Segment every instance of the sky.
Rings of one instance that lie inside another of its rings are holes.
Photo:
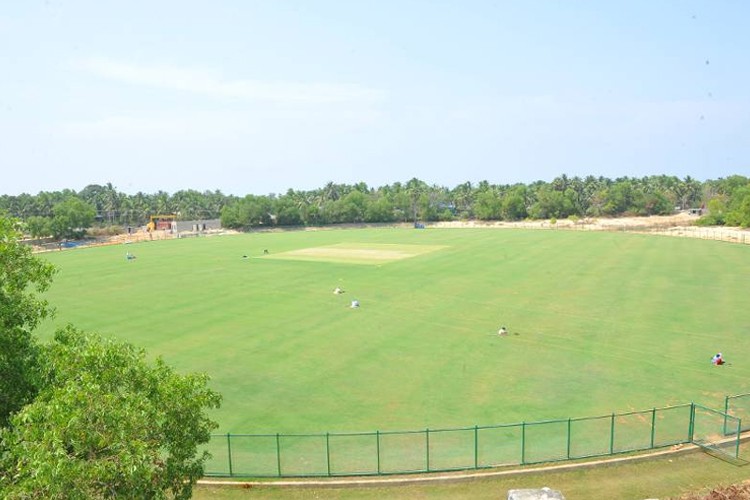
[[[0,194],[39,193],[109,183],[128,194],[191,189],[241,195],[317,189],[329,182],[378,186],[414,179],[451,188],[463,182],[505,184],[550,181],[564,173],[571,176],[639,177],[664,174],[707,180],[750,172],[750,2],[743,0],[634,0],[614,2],[573,0],[375,0],[99,1],[30,0],[0,2]]]

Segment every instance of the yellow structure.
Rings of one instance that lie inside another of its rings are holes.
[[[152,232],[155,230],[165,230],[169,229],[171,230],[176,219],[175,213],[170,215],[154,215],[150,216],[150,221],[146,226],[148,231]]]

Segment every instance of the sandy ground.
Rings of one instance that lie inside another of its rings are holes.
[[[750,244],[750,230],[733,227],[700,227],[694,225],[699,217],[685,213],[675,215],[661,216],[616,218],[587,218],[576,220],[565,219],[556,221],[554,224],[549,220],[509,222],[501,221],[457,221],[429,223],[426,227],[465,228],[509,228],[574,230],[587,231],[619,231],[654,234],[677,237],[684,237],[704,239]]]
[[[382,264],[397,260],[405,259],[444,248],[440,245],[410,245],[388,244],[338,244],[328,246],[305,248],[269,255],[264,255],[263,258],[321,261],[350,263],[367,264]]]
[[[651,233],[683,237],[691,237],[707,239],[719,239],[750,243],[750,230],[733,227],[700,227],[694,225],[699,216],[681,213],[676,215],[662,216],[612,218],[584,218],[576,220],[566,219],[557,220],[554,224],[549,220],[530,220],[513,222],[503,221],[465,221],[431,222],[425,223],[426,228],[498,228],[551,229],[559,229],[589,231],[619,231]],[[277,228],[254,230],[260,232],[298,230],[312,231],[374,227],[413,227],[410,222],[400,224],[346,224],[318,227]],[[124,234],[112,238],[112,242],[141,241],[151,239],[166,239],[178,237],[186,237],[185,233],[180,234],[157,230],[152,237],[146,232],[140,231],[131,235]],[[202,233],[206,235],[235,233],[234,230]]]
[[[553,224],[548,220],[519,221],[515,222],[499,221],[456,221],[428,223],[428,227],[490,227],[513,228],[538,228],[543,229],[584,227],[601,230],[627,228],[663,228],[681,226],[691,226],[697,220],[696,216],[685,214],[666,216],[637,217],[617,218],[584,218],[576,220],[566,219],[558,220]]]
[[[602,231],[618,231],[655,234],[676,237],[705,239],[744,244],[750,244],[750,229],[743,229],[736,227],[700,227],[694,225],[699,217],[685,213],[666,216],[614,218],[584,218],[576,220],[566,219],[558,220],[553,223],[549,220],[520,221],[516,222],[498,221],[457,221],[425,223],[426,228],[489,228],[510,229],[515,228],[549,230]],[[198,235],[190,232],[174,233],[167,231],[157,231],[152,234],[139,230],[131,234],[122,234],[106,238],[100,238],[86,246],[121,244],[134,242],[189,237],[241,234],[232,230],[216,230],[203,232]],[[413,227],[411,223],[399,224],[347,224],[319,227],[277,228],[254,230],[260,232],[277,232],[293,230],[312,231],[375,227]],[[57,244],[51,244],[44,247],[35,247],[35,251],[44,251],[57,250]]]

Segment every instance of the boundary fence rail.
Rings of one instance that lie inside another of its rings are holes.
[[[744,244],[750,244],[750,231],[737,228],[727,228],[712,226],[681,226],[673,224],[650,225],[646,224],[619,224],[615,222],[602,224],[589,224],[581,222],[571,224],[564,221],[554,224],[546,222],[540,225],[520,223],[514,227],[530,229],[573,231],[618,232],[625,232],[707,240]]]
[[[323,477],[380,475],[474,470],[515,465],[524,465],[599,457],[692,443],[734,459],[739,456],[740,433],[745,429],[741,415],[750,412],[750,394],[726,396],[724,412],[693,403],[597,416],[473,427],[403,431],[381,431],[357,433],[285,434],[215,434],[204,448],[212,454],[206,465],[206,476],[229,477]]]

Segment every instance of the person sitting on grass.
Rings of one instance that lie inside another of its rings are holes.
[[[505,326],[503,326],[499,329],[498,334],[498,335],[503,336],[507,336],[508,334],[508,332]]]
[[[721,353],[718,353],[712,357],[712,363],[716,366],[723,365],[725,362]]]

